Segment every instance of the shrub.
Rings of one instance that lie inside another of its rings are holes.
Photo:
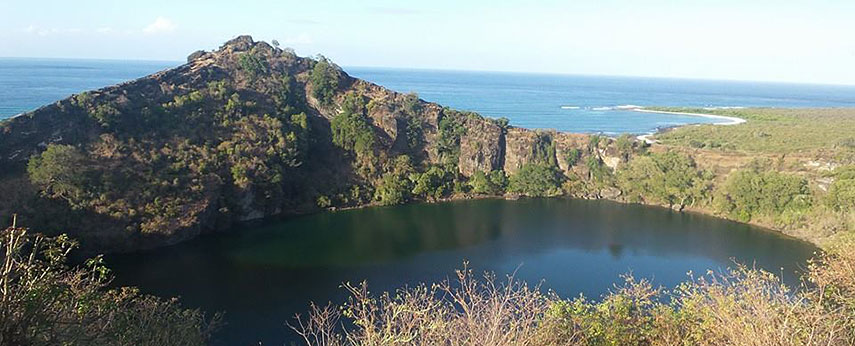
[[[782,214],[803,212],[811,206],[812,202],[807,180],[799,176],[773,171],[763,172],[753,169],[745,169],[730,174],[724,184],[718,189],[716,198],[719,210],[743,221],[748,221],[757,216],[778,216]]]
[[[334,144],[346,150],[353,151],[360,156],[369,156],[373,155],[374,145],[376,140],[373,129],[367,117],[364,113],[365,109],[364,101],[362,96],[354,93],[348,93],[345,97],[342,107],[342,111],[331,120],[330,125],[332,133],[332,139]]]
[[[409,187],[407,183],[407,180],[394,173],[390,172],[383,175],[375,190],[375,199],[382,205],[393,205],[405,203],[409,198]]]
[[[834,173],[834,182],[829,186],[828,193],[826,197],[826,202],[829,207],[837,211],[844,212],[855,212],[855,165],[850,165],[837,168]]]
[[[476,171],[469,180],[469,184],[471,187],[473,192],[477,194],[492,195],[499,195],[504,193],[507,183],[507,177],[505,176],[503,171],[497,170],[495,171],[491,171],[488,175],[481,171]]]
[[[509,178],[508,191],[534,197],[552,196],[561,194],[561,180],[560,173],[553,167],[541,164],[526,164],[521,167],[518,172]]]
[[[693,159],[687,156],[673,152],[658,154],[652,154],[635,158],[618,171],[618,183],[622,191],[628,195],[630,199],[649,201],[668,205],[670,207],[676,206],[680,209],[704,199],[711,187],[712,174],[698,169]]]
[[[90,194],[87,187],[91,178],[84,154],[74,146],[50,144],[42,154],[32,156],[28,163],[27,170],[30,181],[41,190],[43,195],[52,198],[58,198],[66,200],[73,207],[80,208],[85,206]]]
[[[412,190],[413,194],[426,198],[435,200],[440,199],[450,193],[454,188],[454,175],[441,167],[433,166],[426,171],[420,174],[413,175],[414,186]]]
[[[573,167],[577,165],[579,162],[582,156],[582,152],[580,149],[576,148],[572,148],[567,151],[565,158],[567,162],[569,167]]]
[[[250,78],[250,79],[254,79],[261,74],[267,72],[267,68],[266,61],[258,56],[251,52],[240,54],[238,58],[238,63],[240,67]]]
[[[335,93],[339,86],[340,70],[326,58],[322,56],[319,56],[318,60],[313,67],[310,78],[312,86],[312,96],[316,98],[323,106],[328,106],[332,104]]]
[[[512,276],[499,283],[489,272],[480,281],[466,268],[457,272],[456,281],[400,289],[393,294],[371,295],[364,282],[359,286],[344,285],[351,297],[341,306],[313,307],[307,319],[298,319],[292,327],[308,345],[340,346],[351,345],[527,345],[613,345],[646,346],[697,345],[707,346],[728,345],[744,346],[767,345],[789,346],[852,345],[855,340],[855,264],[855,241],[847,241],[810,264],[807,278],[810,283],[793,292],[773,274],[741,265],[724,271],[691,278],[670,292],[653,286],[649,281],[625,275],[624,282],[597,300],[583,297],[567,300],[552,294],[542,294],[539,289],[514,280]]]
[[[0,333],[0,344],[11,345],[203,345],[208,342],[220,319],[218,315],[208,318],[198,310],[188,310],[181,307],[175,299],[165,300],[141,294],[134,288],[109,288],[109,272],[100,257],[87,260],[82,267],[67,267],[68,253],[76,247],[76,243],[65,236],[51,238],[31,234],[25,228],[8,228],[0,233],[0,245],[5,265],[0,273]]]

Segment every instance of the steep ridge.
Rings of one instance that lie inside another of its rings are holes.
[[[76,95],[0,123],[0,216],[6,218],[17,212],[19,222],[33,228],[56,233],[68,233],[81,240],[84,249],[101,252],[130,251],[175,243],[205,232],[230,228],[237,222],[285,214],[303,213],[324,209],[466,197],[485,192],[472,191],[469,179],[481,172],[505,177],[530,164],[554,167],[562,176],[585,183],[591,166],[578,163],[590,156],[612,168],[620,161],[611,139],[591,141],[591,136],[514,128],[501,119],[489,119],[473,113],[456,111],[352,77],[324,58],[304,58],[244,35],[226,42],[218,51],[191,53],[186,64],[126,83]],[[614,196],[620,192],[590,184],[578,194],[589,197]]]

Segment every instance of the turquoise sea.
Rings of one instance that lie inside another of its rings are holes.
[[[646,133],[659,128],[691,123],[710,123],[718,120],[691,116],[641,113],[618,108],[626,105],[716,107],[855,107],[855,86],[841,86],[627,77],[421,70],[357,67],[344,67],[352,75],[403,92],[417,92],[423,99],[458,109],[475,111],[491,117],[507,117],[512,125],[529,128],[548,128],[571,132]],[[73,94],[130,80],[161,70],[176,66],[181,62],[0,58],[0,119],[42,106]]]

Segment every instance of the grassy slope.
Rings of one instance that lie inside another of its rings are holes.
[[[733,116],[746,119],[747,123],[736,126],[703,125],[682,127],[654,136],[663,145],[683,146],[735,152],[796,155],[822,159],[832,160],[838,163],[855,163],[855,108],[797,109],[783,109],[761,108],[714,110],[679,108],[660,108],[664,110],[675,110],[687,112]]]

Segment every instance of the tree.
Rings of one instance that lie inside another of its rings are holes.
[[[659,153],[634,158],[618,172],[618,183],[621,188],[631,199],[649,201],[664,204],[682,210],[685,206],[694,204],[705,197],[711,186],[711,173],[698,169],[694,161],[691,157],[673,152]]]
[[[828,206],[837,211],[846,212],[851,212],[855,211],[855,164],[838,168],[833,172],[834,182],[829,186],[828,193],[826,197],[826,202]]]
[[[773,171],[762,172],[755,169],[744,169],[730,174],[724,185],[719,188],[717,198],[718,209],[742,221],[749,221],[758,215],[779,216],[784,213],[804,211],[811,206],[812,202],[807,180],[799,176]]]
[[[633,153],[635,141],[632,135],[628,134],[621,134],[617,139],[615,145],[622,162],[629,162],[630,158]]]
[[[375,141],[375,137],[373,129],[364,113],[365,109],[364,101],[362,96],[355,93],[348,93],[345,97],[342,107],[342,111],[331,120],[330,125],[334,144],[346,150],[353,151],[359,156],[373,155]]]
[[[317,61],[314,66],[311,73],[310,79],[312,86],[312,96],[316,98],[323,106],[327,106],[331,105],[336,91],[339,85],[340,72],[339,69],[323,56],[319,56]]]
[[[30,158],[27,169],[30,181],[41,189],[43,195],[52,198],[65,199],[73,208],[82,208],[85,204],[89,194],[88,189],[90,177],[90,171],[84,155],[80,150],[73,146],[51,144],[40,154]]]
[[[415,195],[430,199],[440,199],[453,190],[454,177],[452,174],[441,167],[433,166],[423,173],[414,175],[414,186],[411,192]]]
[[[561,176],[554,167],[541,164],[530,163],[522,166],[516,174],[512,175],[509,180],[508,189],[511,192],[537,197],[551,196],[560,194]]]

